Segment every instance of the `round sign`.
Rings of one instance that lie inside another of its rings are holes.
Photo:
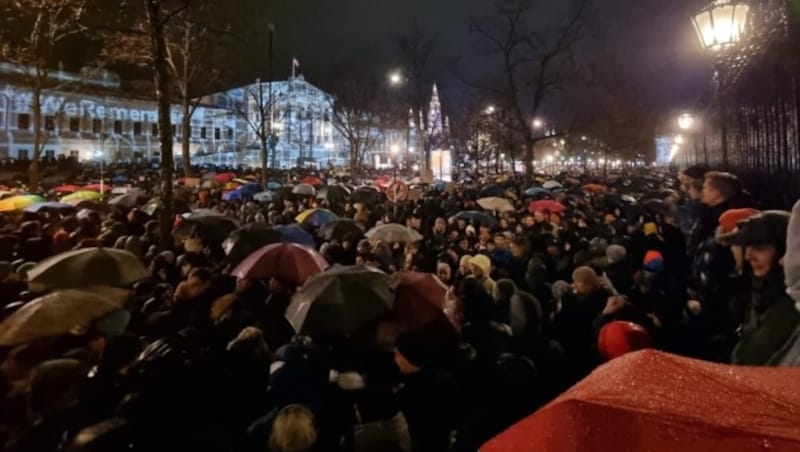
[[[387,190],[387,197],[390,202],[403,202],[407,198],[409,189],[407,184],[402,181],[393,181],[389,186]]]

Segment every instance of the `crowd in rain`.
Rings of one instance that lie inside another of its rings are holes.
[[[403,451],[472,451],[557,397],[606,362],[647,347],[712,362],[752,366],[800,366],[800,211],[763,210],[734,175],[695,165],[678,173],[652,169],[526,176],[463,174],[454,182],[397,179],[377,174],[358,178],[324,172],[274,172],[266,182],[246,170],[207,169],[177,181],[174,190],[173,246],[165,250],[159,236],[160,204],[155,174],[124,167],[109,168],[107,180],[73,180],[27,192],[21,185],[6,186],[0,202],[0,439],[8,451]],[[390,203],[398,185],[406,199]]]

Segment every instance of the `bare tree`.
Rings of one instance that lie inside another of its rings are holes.
[[[470,29],[488,46],[489,53],[499,61],[499,71],[494,83],[481,84],[470,83],[501,99],[511,112],[511,125],[518,134],[524,138],[526,153],[524,160],[528,177],[532,179],[536,142],[553,137],[542,134],[533,127],[532,120],[541,113],[546,101],[563,89],[577,71],[573,56],[573,51],[581,35],[589,0],[575,0],[570,3],[568,10],[554,26],[536,25],[537,12],[543,10],[537,7],[540,1],[530,0],[497,0],[493,17],[481,20],[472,18]]]
[[[280,94],[269,95],[271,83],[258,79],[255,84],[241,88],[241,95],[234,103],[233,112],[247,123],[249,129],[258,140],[260,149],[262,172],[262,181],[265,185],[267,181],[266,169],[268,157],[277,144],[277,136],[271,129],[271,125],[274,109],[280,99]],[[273,166],[276,162],[276,156],[273,154]]]
[[[5,18],[0,37],[3,43],[0,54],[4,60],[10,61],[20,67],[18,71],[32,91],[31,107],[33,115],[34,142],[32,159],[29,169],[29,186],[32,191],[38,189],[40,178],[40,159],[47,137],[43,131],[42,96],[46,91],[65,87],[52,87],[51,72],[57,61],[56,51],[61,43],[71,36],[81,33],[85,28],[82,19],[85,12],[86,0],[11,0],[3,2],[0,8],[0,15]]]

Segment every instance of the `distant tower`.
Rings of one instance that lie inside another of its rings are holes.
[[[441,109],[441,105],[436,84],[434,82],[432,90],[432,95],[429,107],[426,127],[428,134],[436,147],[440,143],[443,138],[443,117]]]

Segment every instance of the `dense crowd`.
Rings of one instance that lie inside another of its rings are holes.
[[[734,175],[693,166],[676,175],[649,169],[597,175],[568,172],[527,182],[523,177],[464,177],[456,183],[411,181],[410,199],[394,204],[386,200],[387,178],[359,183],[343,176],[280,174],[262,188],[243,172],[222,177],[222,170],[179,182],[175,189],[175,248],[163,250],[159,246],[155,184],[131,169],[117,169],[115,186],[129,186],[127,196],[99,195],[64,207],[11,209],[0,215],[0,439],[9,451],[449,451],[472,451],[588,375],[597,365],[643,347],[724,363],[761,366],[800,365],[800,314],[793,301],[800,298],[800,261],[796,220],[786,211],[760,211]],[[33,277],[52,255],[99,247],[125,250],[147,267],[148,276],[126,287],[121,307],[62,333],[21,340],[10,333],[23,311],[61,287],[41,287]],[[384,289],[400,303],[402,281],[415,294],[402,300],[406,307],[431,294],[440,315],[402,320],[390,300],[383,311],[372,309]],[[255,278],[246,260],[274,242],[290,242],[314,249],[289,252]],[[318,273],[298,278],[284,277],[302,251],[319,264]],[[57,187],[43,187],[39,194],[57,201]],[[303,316],[294,311],[307,300]],[[379,233],[391,226],[395,235]]]

